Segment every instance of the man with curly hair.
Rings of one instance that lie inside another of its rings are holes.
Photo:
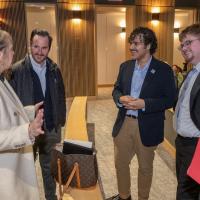
[[[153,55],[157,48],[157,40],[155,34],[151,29],[144,27],[137,27],[130,35],[129,39],[130,47],[130,51],[132,55],[132,59],[121,64],[117,80],[114,86],[113,97],[115,103],[119,110],[117,118],[112,131],[114,144],[115,164],[119,194],[108,199],[113,200],[131,200],[130,183],[130,170],[129,165],[134,155],[136,155],[139,164],[138,175],[138,200],[148,200],[152,181],[153,169],[154,152],[158,144],[162,142],[164,138],[164,128],[165,110],[173,106],[175,98],[175,84],[172,70],[169,65],[157,59]]]

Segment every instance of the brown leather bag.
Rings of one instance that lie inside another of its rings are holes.
[[[82,188],[86,188],[91,187],[96,185],[98,177],[98,172],[97,165],[96,154],[94,151],[93,155],[79,154],[63,154],[62,151],[63,144],[57,144],[53,150],[52,152],[51,167],[51,172],[53,177],[58,181],[58,171],[57,160],[60,159],[61,163],[61,181],[64,186],[66,184],[72,170],[73,170],[74,164],[74,163],[78,163],[79,167],[80,179],[80,187]],[[77,187],[77,183],[75,178],[74,176],[70,184],[71,187]]]

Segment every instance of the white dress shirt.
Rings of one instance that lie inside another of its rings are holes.
[[[177,102],[177,107],[176,105],[175,113],[173,117],[173,126],[176,132],[180,135],[184,137],[200,137],[200,130],[196,127],[191,118],[190,113],[190,94],[195,81],[197,77],[200,72],[200,63],[193,67],[197,70],[196,71],[193,75],[190,80],[183,99],[181,103]],[[180,97],[180,95],[184,86],[184,82],[180,90],[179,97]],[[180,98],[179,99],[178,101],[180,101]]]
[[[148,70],[152,59],[152,55],[150,58],[144,66],[144,67],[139,66],[138,62],[137,61],[136,59],[135,66],[132,78],[131,87],[130,96],[135,98],[139,98],[141,92],[142,86]],[[127,110],[127,115],[133,115],[137,117],[138,117],[138,110]],[[144,111],[145,109],[146,108],[142,109]]]
[[[46,84],[46,59],[42,64],[38,64],[37,61],[36,63],[32,56],[31,54],[30,57],[31,63],[33,67],[33,69],[36,73],[37,74],[40,81],[42,90],[44,96],[45,98]]]

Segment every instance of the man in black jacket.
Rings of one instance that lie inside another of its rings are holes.
[[[175,113],[174,118],[174,128],[178,134],[175,142],[176,146],[176,169],[178,184],[177,189],[177,193],[176,200],[200,200],[200,185],[187,175],[187,170],[191,162],[196,148],[197,142],[200,136],[200,24],[193,24],[182,31],[179,36],[180,43],[179,49],[187,63],[193,64],[192,70],[188,74],[180,89],[178,101],[176,105]]]
[[[34,145],[34,155],[36,159],[37,150],[39,154],[39,159],[42,171],[45,194],[46,200],[53,200],[57,199],[55,192],[56,192],[56,184],[54,180],[51,175],[50,167],[51,155],[51,151],[54,144],[60,142],[61,138],[61,126],[65,125],[66,113],[65,90],[61,73],[57,64],[52,61],[48,56],[49,51],[51,47],[52,38],[47,31],[36,29],[32,31],[30,39],[30,54],[24,57],[25,58],[14,64],[10,83],[13,87],[16,93],[25,107],[27,105],[32,105],[37,103],[43,101],[44,111],[44,127],[45,134],[37,138]]]
[[[154,152],[158,144],[162,142],[164,137],[164,128],[165,110],[173,106],[175,98],[175,84],[172,70],[169,65],[153,57],[153,55],[157,48],[157,40],[155,34],[151,29],[144,27],[137,27],[131,34],[129,38],[130,45],[130,49],[133,59],[125,62],[121,64],[118,77],[113,89],[113,98],[116,105],[119,109],[118,115],[112,133],[114,142],[115,162],[119,194],[108,199],[112,200],[131,200],[130,191],[130,170],[129,165],[134,155],[137,156],[139,166],[138,173],[138,200],[148,200],[152,180],[153,168]]]

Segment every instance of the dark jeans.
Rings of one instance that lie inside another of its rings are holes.
[[[57,133],[54,128],[52,131],[45,131],[45,134],[40,136],[37,138],[33,147],[35,161],[39,153],[39,160],[41,168],[42,173],[45,196],[46,200],[57,200],[56,191],[56,183],[52,176],[51,175],[51,167],[50,169],[51,163],[51,153],[52,149],[56,143],[60,142],[61,129],[59,129],[58,128]]]
[[[192,160],[193,155],[197,144],[198,138],[186,138],[179,136],[178,135],[175,142],[176,144],[176,171],[178,184],[177,189],[177,193],[176,200],[200,200],[199,196],[200,194],[200,185],[187,175],[187,170]]]

